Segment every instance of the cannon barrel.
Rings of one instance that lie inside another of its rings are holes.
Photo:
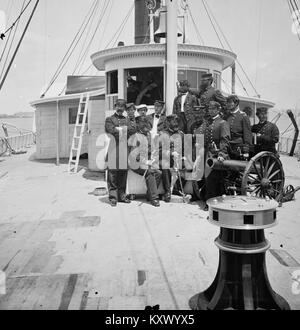
[[[226,160],[223,162],[218,161],[218,159],[215,159],[211,158],[207,160],[207,166],[212,169],[215,170],[219,170],[228,171],[226,170],[235,171],[245,171],[246,167],[247,167],[248,163],[247,161],[229,160]]]

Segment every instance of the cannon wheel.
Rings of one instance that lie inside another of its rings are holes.
[[[261,197],[263,198],[268,197],[279,201],[281,195],[284,188],[285,181],[285,177],[282,164],[279,158],[274,154],[270,152],[261,152],[251,159],[245,170],[244,175],[243,173],[241,192],[244,196],[245,195],[249,194],[254,197]]]

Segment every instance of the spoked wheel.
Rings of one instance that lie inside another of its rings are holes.
[[[277,156],[270,152],[262,152],[257,155],[251,159],[244,173],[242,181],[242,187],[241,191],[243,195],[249,194],[254,197],[259,197],[263,198],[268,197],[272,199],[279,200],[280,197],[284,188],[285,178],[283,167],[281,162]]]

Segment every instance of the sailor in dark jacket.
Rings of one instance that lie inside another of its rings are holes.
[[[146,182],[147,188],[147,192],[148,198],[150,202],[154,207],[160,207],[159,196],[159,191],[158,191],[161,180],[161,172],[159,169],[159,150],[155,148],[156,144],[152,142],[150,131],[151,129],[150,123],[146,117],[141,117],[137,123],[138,127],[137,133],[132,136],[129,140],[130,151],[128,161],[131,170],[140,175],[144,177]]]
[[[173,114],[178,116],[179,120],[180,130],[187,134],[191,134],[191,127],[194,121],[194,107],[198,105],[197,97],[190,92],[190,86],[189,81],[185,80],[180,82],[179,91],[178,89],[179,95],[175,98],[173,108]]]
[[[274,124],[268,121],[268,108],[258,108],[256,114],[259,119],[259,124],[252,126],[252,133],[256,134],[256,139],[255,152],[258,153],[264,151],[268,151],[277,154],[276,145],[279,141],[280,133],[278,127]]]
[[[136,108],[134,104],[135,103],[130,103],[126,105],[127,118],[128,134],[128,138],[134,134],[136,133],[137,129],[136,118],[135,113],[136,115]]]
[[[208,111],[209,117],[197,131],[196,129],[196,134],[204,134],[205,159],[212,158],[217,158],[219,162],[223,162],[230,157],[228,157],[230,134],[228,123],[221,118],[220,114],[221,106],[218,102],[210,101]],[[225,193],[224,182],[224,173],[221,171],[217,171],[213,170],[205,174],[206,177],[205,182],[206,191],[205,196],[206,201],[211,198],[223,195]],[[207,205],[206,208],[207,211]]]
[[[216,90],[212,85],[214,80],[213,79],[213,75],[211,74],[205,74],[202,76],[200,90],[198,94],[199,101],[200,105],[205,107],[208,112],[209,103],[212,101],[218,102],[221,105],[222,109],[225,109],[227,104],[226,99],[219,90]]]
[[[229,125],[230,129],[231,138],[230,145],[230,159],[241,160],[249,157],[250,148],[252,145],[252,137],[251,126],[249,118],[246,114],[240,111],[239,106],[239,99],[236,95],[232,95],[227,98],[227,121]]]
[[[126,196],[127,172],[127,133],[128,125],[127,118],[123,116],[126,106],[126,100],[118,99],[115,105],[116,111],[114,115],[106,119],[105,125],[105,129],[110,138],[110,142],[108,152],[108,169],[107,182],[109,193],[109,199],[112,206],[116,206],[117,202],[130,203],[130,200]]]
[[[164,112],[165,102],[157,100],[154,104],[155,110],[154,114],[147,116],[147,117],[152,128],[151,133],[152,138],[154,138],[159,135],[160,132],[166,129],[166,116]]]

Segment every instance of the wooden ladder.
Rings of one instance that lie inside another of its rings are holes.
[[[76,121],[70,154],[69,162],[68,167],[68,172],[71,174],[75,174],[78,172],[78,168],[80,159],[81,147],[82,149],[82,143],[84,132],[87,116],[89,104],[90,95],[88,94],[83,94],[80,99],[77,116]]]

